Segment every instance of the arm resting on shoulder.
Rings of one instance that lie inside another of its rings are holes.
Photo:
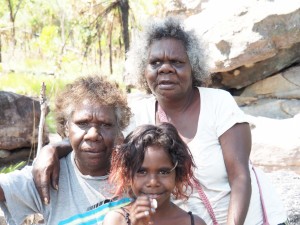
[[[73,150],[68,139],[65,139],[60,142],[55,144],[49,144],[43,147],[34,162],[32,172],[35,184],[35,185],[44,204],[48,204],[50,201],[49,191],[50,183],[51,182],[52,187],[57,190],[58,188],[59,173],[60,167],[59,159],[69,154]]]
[[[5,198],[3,190],[0,184],[0,202],[4,202],[5,200]]]
[[[251,150],[251,133],[250,128],[248,123],[237,123],[223,134],[219,138],[224,158],[226,168],[228,175],[229,184],[231,188],[230,200],[228,212],[227,225],[243,225],[247,214],[251,196],[252,189],[251,188],[251,179],[249,169],[249,158]]]

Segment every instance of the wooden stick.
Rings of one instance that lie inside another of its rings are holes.
[[[38,155],[43,145],[43,135],[45,120],[47,108],[47,101],[45,91],[46,91],[46,87],[44,81],[42,84],[40,95],[40,107],[41,111],[39,124],[38,137],[37,155]]]

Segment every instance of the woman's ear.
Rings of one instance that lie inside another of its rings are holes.
[[[120,145],[122,144],[124,140],[124,136],[122,132],[120,131],[119,131],[116,138],[115,142],[115,146]]]
[[[65,130],[64,128],[65,132],[64,130],[65,136],[65,137],[69,137],[69,122],[68,120],[65,124]]]

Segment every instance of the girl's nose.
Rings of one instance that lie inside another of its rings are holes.
[[[148,183],[147,183],[149,187],[156,187],[160,185],[159,178],[157,174],[149,174],[148,179]]]

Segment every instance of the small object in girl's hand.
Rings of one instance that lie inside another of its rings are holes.
[[[151,199],[151,205],[155,210],[157,207],[157,200],[155,199]]]
[[[144,211],[144,215],[147,216],[149,215],[149,211]]]

